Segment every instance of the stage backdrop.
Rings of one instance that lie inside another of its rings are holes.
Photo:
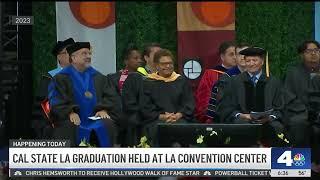
[[[56,16],[57,40],[64,40],[71,37],[76,41],[89,41],[93,47],[92,64],[96,69],[105,75],[116,71],[116,57],[115,12],[115,2],[82,2],[72,1],[70,2],[56,2]]]
[[[206,69],[209,69],[221,63],[218,51],[219,45],[224,41],[235,39],[235,6],[234,2],[177,2],[177,15],[178,47],[178,64],[179,72],[183,74],[191,80],[194,91],[203,73]]]
[[[269,52],[270,67],[272,74],[282,78],[286,72],[287,66],[300,61],[296,48],[303,40],[315,38],[315,28],[320,27],[315,25],[315,3],[312,1],[297,1],[288,3],[283,1],[271,2],[253,2],[237,1],[235,4],[235,23],[236,37],[237,41],[245,42],[266,48]],[[123,68],[121,54],[129,42],[136,42],[141,49],[145,42],[159,42],[166,48],[171,49],[176,56],[177,49],[177,2],[132,2],[116,1],[116,35],[117,61],[117,69]],[[32,26],[33,56],[33,78],[34,91],[35,93],[42,74],[56,67],[55,59],[50,53],[56,39],[56,2],[32,2],[33,7],[34,25]]]

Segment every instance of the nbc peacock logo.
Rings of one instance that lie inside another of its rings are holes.
[[[294,154],[293,163],[295,166],[303,166],[305,163],[305,158],[303,154],[299,153],[298,152],[295,156]]]

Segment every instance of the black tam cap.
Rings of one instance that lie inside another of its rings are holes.
[[[239,52],[241,54],[247,56],[264,56],[266,54],[266,50],[262,49],[264,48],[256,47],[249,47]]]
[[[90,49],[90,43],[88,42],[77,42],[72,45],[68,47],[67,46],[67,51],[70,56],[72,53],[77,51],[83,48],[87,48]]]
[[[56,56],[66,47],[75,43],[76,42],[72,39],[74,38],[70,38],[68,39],[64,40],[66,41],[58,41],[54,47],[52,51],[52,53],[55,57]]]

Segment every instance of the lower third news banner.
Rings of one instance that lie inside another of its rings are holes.
[[[273,165],[273,159],[277,160],[281,160],[275,163],[287,163],[286,160],[282,161],[280,156],[289,156],[289,154],[284,155],[277,151],[278,157],[274,158],[272,148],[95,148],[57,147],[29,146],[18,146],[14,143],[9,149],[9,173],[10,177],[159,177],[163,176],[222,177],[272,177]],[[305,151],[297,150],[293,148],[291,150],[294,159],[296,154],[304,154],[305,165],[309,163],[311,155],[307,155],[308,149]],[[308,166],[299,166],[299,170],[303,170],[304,173],[293,174],[297,177],[310,177]],[[286,169],[274,166],[283,173]]]

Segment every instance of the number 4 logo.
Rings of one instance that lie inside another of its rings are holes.
[[[291,151],[284,151],[286,152],[282,152],[284,153],[280,156],[279,157],[277,160],[277,163],[285,163],[287,167],[288,166],[292,166],[293,161],[291,157]]]

